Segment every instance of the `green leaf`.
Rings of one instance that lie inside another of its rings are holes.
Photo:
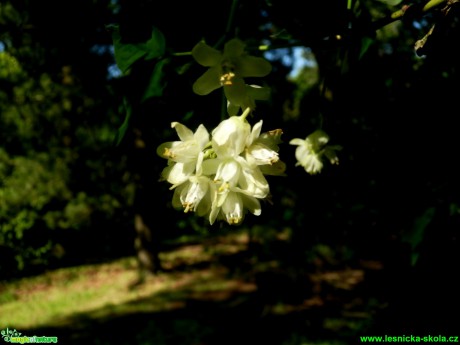
[[[113,25],[108,28],[112,31],[112,37],[114,48],[114,54],[117,65],[123,73],[126,73],[131,66],[137,61],[142,58],[149,60],[163,56],[165,53],[166,48],[164,35],[159,30],[154,27],[152,30],[151,38],[145,42],[139,43],[125,43],[121,37],[119,28],[117,25]]]
[[[145,47],[144,49],[145,43],[137,44],[130,44],[122,43],[122,39],[119,30],[119,26],[112,26],[112,37],[114,48],[114,52],[115,60],[118,66],[123,73],[127,73],[126,72],[132,64],[141,58],[147,53]]]
[[[358,59],[360,60],[365,54],[374,41],[372,38],[368,37],[363,37],[361,40],[361,45]]]
[[[419,256],[419,245],[422,241],[424,237],[426,228],[431,222],[435,214],[436,209],[434,207],[430,207],[419,217],[415,219],[413,227],[403,236],[402,241],[409,244],[411,248],[412,252],[411,257],[411,263],[413,267],[416,263]]]
[[[380,2],[390,6],[395,6],[399,5],[402,1],[403,0],[379,0]]]
[[[147,53],[146,60],[150,60],[164,55],[166,50],[166,45],[165,38],[161,31],[154,27],[152,30],[152,34],[150,39],[146,44]]]
[[[128,103],[126,98],[124,98],[124,108],[126,111],[126,115],[123,123],[118,129],[116,135],[115,140],[117,147],[121,142],[124,137],[129,126],[132,114],[132,109],[130,105]]]
[[[148,99],[154,97],[159,97],[163,95],[163,90],[166,85],[166,82],[164,68],[170,61],[168,57],[157,62],[152,73],[151,78],[147,87],[146,91],[145,91],[141,101],[143,102]]]

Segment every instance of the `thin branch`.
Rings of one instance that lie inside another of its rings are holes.
[[[221,46],[227,39],[230,35],[230,31],[231,31],[234,24],[234,20],[237,8],[238,8],[238,0],[233,0],[232,3],[229,16],[227,22],[226,29],[224,34],[214,46],[214,48],[217,48]]]
[[[392,13],[388,16],[377,20],[373,22],[372,27],[373,31],[381,28],[395,21],[402,19],[407,12],[415,6],[415,3],[410,5],[405,5],[400,9]],[[419,11],[421,14],[426,13],[434,9],[443,4],[447,3],[450,0],[429,0]]]

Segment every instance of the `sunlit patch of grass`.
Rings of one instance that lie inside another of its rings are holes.
[[[223,253],[232,253],[245,249],[247,238],[245,233],[237,233],[218,239],[207,239],[201,244],[185,244],[172,251],[160,253],[160,257],[166,272],[148,277],[145,283],[135,288],[131,288],[138,277],[136,258],[125,258],[110,263],[69,268],[65,268],[47,272],[37,277],[26,278],[13,282],[5,283],[0,289],[0,326],[24,329],[49,325],[65,325],[80,315],[86,319],[95,319],[142,312],[154,312],[184,308],[186,299],[222,300],[238,293],[253,291],[256,287],[252,284],[230,279],[226,268],[210,265],[216,252]],[[194,264],[205,263],[199,268],[192,268]],[[176,269],[181,267],[190,269]]]
[[[190,266],[198,263],[210,261],[212,259],[212,255],[209,253],[205,253],[202,245],[186,245],[182,247],[172,251],[160,253],[159,257],[162,263],[164,269],[169,270],[175,268],[179,266],[184,265]]]
[[[107,303],[119,303],[124,301],[127,297],[125,292],[126,286],[136,278],[136,272],[134,268],[126,269],[127,260],[134,261],[131,259],[123,259],[113,263],[100,265],[90,265],[78,267],[61,269],[46,273],[37,277],[27,278],[14,282],[5,285],[3,294],[13,294],[15,299],[1,305],[0,324],[8,327],[25,328],[45,324],[71,313],[87,311]]]

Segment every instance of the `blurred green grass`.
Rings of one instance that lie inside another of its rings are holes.
[[[143,284],[138,284],[138,269],[135,257],[127,257],[105,263],[63,268],[19,280],[0,283],[0,329],[15,329],[26,335],[57,336],[67,344],[91,341],[96,344],[108,344],[116,341],[121,344],[182,344],[199,345],[210,344],[251,343],[259,339],[278,345],[343,345],[348,343],[344,339],[361,333],[371,322],[370,304],[374,303],[373,309],[379,308],[379,302],[362,295],[355,288],[363,281],[363,272],[359,269],[343,269],[308,272],[287,267],[270,255],[267,246],[285,244],[289,250],[289,233],[267,231],[265,237],[243,229],[216,236],[208,236],[169,243],[170,249],[160,254],[164,270],[158,274],[149,276]],[[252,332],[248,338],[240,339],[248,331]],[[132,335],[120,335],[121,329]]]

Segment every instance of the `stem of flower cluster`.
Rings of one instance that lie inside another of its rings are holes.
[[[249,107],[247,107],[244,111],[242,115],[241,116],[241,117],[243,120],[247,118],[246,117],[250,114],[251,108]]]
[[[227,39],[230,35],[234,22],[235,14],[238,7],[238,0],[233,0],[232,3],[226,26],[225,33],[213,47],[216,48],[220,47]]]
[[[232,4],[229,17],[227,23],[225,34],[228,35],[230,32],[232,28],[236,11],[237,10],[238,0],[233,0],[232,3]]]

